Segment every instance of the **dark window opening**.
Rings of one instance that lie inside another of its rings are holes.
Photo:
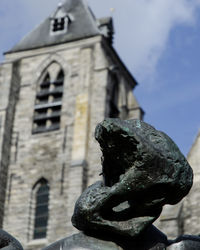
[[[37,124],[37,128],[39,125],[39,121],[43,120],[42,121],[46,124],[45,119],[47,115],[48,109],[41,109],[36,111],[35,110],[34,117],[34,122],[38,121]]]
[[[33,238],[36,239],[46,238],[48,221],[48,212],[49,194],[49,186],[47,182],[45,181],[43,181],[40,185],[40,186],[36,193],[35,200],[36,198],[35,214],[34,227],[34,231]]]
[[[43,109],[39,109],[35,111],[35,116],[42,116],[46,114],[47,113],[47,109],[45,108]]]
[[[62,93],[57,93],[53,95],[53,102],[58,102],[62,100]]]
[[[60,126],[60,117],[56,117],[51,119],[51,123],[50,128],[53,129],[58,129]]]
[[[53,32],[60,31],[64,30],[65,26],[65,19],[63,16],[62,18],[58,18],[54,19],[53,28]]]
[[[119,89],[117,76],[113,74],[110,74],[110,82],[109,87],[107,91],[107,95],[108,101],[107,106],[108,104],[108,111],[107,116],[111,118],[115,118],[119,117],[119,112],[120,114],[118,107],[118,101]]]
[[[34,114],[33,121],[33,133],[40,133],[58,129],[60,128],[60,120],[62,104],[63,89],[64,79],[64,74],[62,70],[61,69],[55,81],[51,82],[50,78],[48,73],[41,84],[40,84],[38,93],[36,94],[36,98]]]
[[[55,114],[60,113],[60,107],[59,106],[57,107],[53,107],[52,110],[52,114]]]
[[[36,103],[37,104],[44,104],[48,103],[48,96],[37,96]]]
[[[40,85],[41,90],[48,89],[49,89],[50,85],[50,77],[48,72],[44,79]]]
[[[41,127],[45,127],[46,125],[46,120],[41,120],[37,122],[37,126],[41,128]]]

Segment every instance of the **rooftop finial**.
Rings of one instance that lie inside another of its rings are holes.
[[[61,8],[63,5],[63,3],[61,2],[58,3],[58,8]]]

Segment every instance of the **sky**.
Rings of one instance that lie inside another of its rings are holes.
[[[114,46],[119,55],[138,83],[134,93],[139,103],[145,112],[144,121],[149,123],[157,129],[161,130],[169,135],[176,143],[184,154],[187,155],[198,133],[200,126],[199,104],[200,100],[200,0],[100,0],[86,0],[97,17],[112,16],[114,20],[115,33]],[[0,61],[3,61],[3,52],[7,51],[44,19],[49,16],[56,7],[60,0],[1,0],[0,7]]]

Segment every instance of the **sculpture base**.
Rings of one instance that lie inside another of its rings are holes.
[[[82,232],[63,239],[54,243],[51,245],[42,250],[165,250],[163,249],[170,250],[196,250],[200,249],[200,237],[197,236],[183,235],[172,241],[168,241],[166,236],[154,226],[150,226],[142,236],[136,240],[130,239],[115,239],[115,242],[108,237],[104,237],[90,236]]]
[[[135,250],[154,250],[152,249],[161,250],[166,249],[166,246],[170,244],[168,242],[166,236],[156,228],[154,226],[150,226],[142,236],[136,240],[128,239],[120,238],[122,239],[116,239],[113,241],[110,237],[101,235],[101,238],[96,235],[93,237],[81,232],[82,233],[75,234],[69,237],[63,239],[54,243],[46,248],[42,249],[45,250],[74,250]]]
[[[118,246],[114,243],[110,241],[106,241],[102,240],[92,237],[88,236],[83,233],[79,233],[63,239],[54,243],[46,248],[42,249],[45,250],[61,250],[59,249],[66,250],[101,250],[99,249],[106,250],[121,250],[122,248]]]

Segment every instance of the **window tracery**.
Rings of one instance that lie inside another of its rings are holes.
[[[34,108],[33,125],[33,133],[39,133],[46,132],[58,129],[60,128],[61,111],[62,105],[63,88],[64,82],[64,73],[61,69],[58,73],[57,77],[55,80],[51,81],[49,72],[46,72],[45,76],[39,85],[38,91],[37,91],[35,104]]]

